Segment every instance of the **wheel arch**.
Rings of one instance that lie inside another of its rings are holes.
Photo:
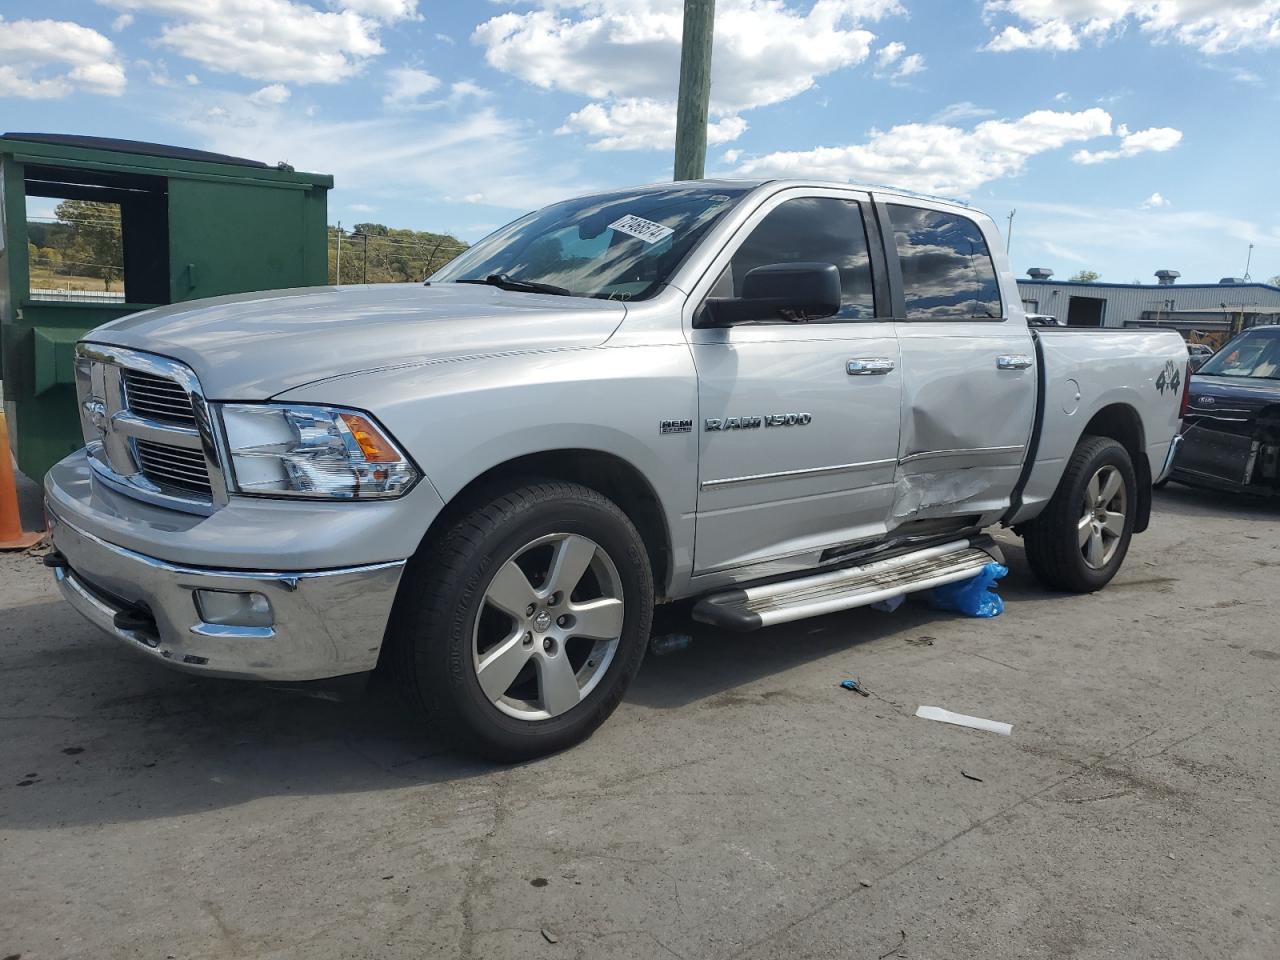
[[[1129,455],[1133,464],[1138,486],[1134,533],[1142,533],[1149,525],[1152,503],[1152,470],[1146,450],[1145,430],[1139,411],[1129,403],[1115,402],[1103,407],[1095,413],[1085,426],[1080,439],[1090,435],[1110,438],[1121,444]]]
[[[551,479],[582,484],[609,498],[623,511],[635,526],[645,546],[658,596],[665,596],[669,588],[673,557],[672,538],[661,501],[649,480],[635,465],[615,454],[586,448],[563,448],[515,456],[491,467],[468,482],[448,501],[426,531],[422,543],[427,544],[464,514],[504,491],[534,479]]]

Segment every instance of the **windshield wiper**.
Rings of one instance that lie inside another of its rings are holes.
[[[477,278],[459,279],[457,283],[486,284],[513,291],[541,293],[564,296],[571,296],[571,291],[566,288],[541,282],[516,279],[506,274],[490,274],[483,278]]]

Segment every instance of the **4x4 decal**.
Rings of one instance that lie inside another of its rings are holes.
[[[1155,382],[1156,389],[1162,396],[1167,390],[1176,394],[1182,385],[1182,371],[1174,360],[1167,360],[1164,368]]]

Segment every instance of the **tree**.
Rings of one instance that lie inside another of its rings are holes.
[[[1272,277],[1267,281],[1270,285],[1275,286],[1280,286],[1280,274]]]
[[[452,235],[390,227],[376,223],[357,223],[351,232],[342,231],[342,282],[361,282],[367,277],[368,282],[418,282],[460,254],[468,245]],[[331,226],[329,241],[329,282],[336,282],[338,231]]]
[[[1095,282],[1099,280],[1101,275],[1097,272],[1087,269],[1082,269],[1068,279],[1073,282]]]
[[[63,254],[66,261],[76,261],[78,271],[103,280],[105,290],[110,291],[113,282],[121,278],[123,271],[123,259],[120,208],[118,204],[77,200],[62,200],[55,209],[55,217],[70,228],[69,233],[70,244]]]

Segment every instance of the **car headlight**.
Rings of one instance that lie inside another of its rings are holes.
[[[231,471],[230,484],[237,493],[263,496],[350,499],[398,497],[408,492],[421,474],[380,425],[368,414],[337,408],[288,404],[223,404],[219,406]]]

